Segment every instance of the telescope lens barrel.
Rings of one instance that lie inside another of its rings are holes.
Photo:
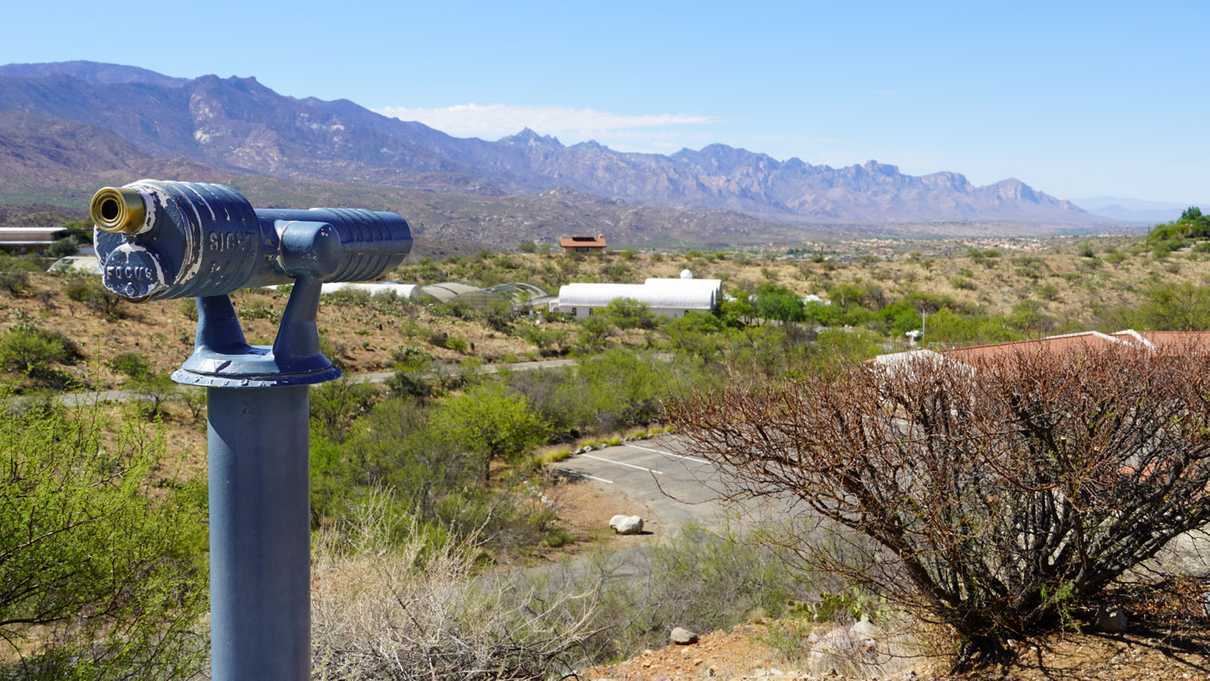
[[[254,209],[247,199],[230,187],[216,184],[143,180],[120,188],[104,187],[93,198],[90,209],[96,228],[96,247],[105,286],[114,293],[132,300],[224,295],[239,289],[289,282],[300,276],[318,277],[325,281],[361,281],[375,278],[399,264],[411,249],[412,238],[409,224],[397,214],[356,209]]]

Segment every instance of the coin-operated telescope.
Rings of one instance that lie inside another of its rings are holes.
[[[129,301],[197,297],[198,321],[194,352],[171,377],[179,383],[207,388],[211,590],[212,674],[214,681],[306,681],[310,666],[308,385],[336,378],[341,374],[321,352],[316,319],[322,283],[370,280],[399,264],[412,247],[409,224],[397,214],[356,209],[256,209],[234,189],[218,184],[143,180],[119,188],[107,187],[96,192],[90,205],[104,287]],[[290,283],[294,284],[272,347],[247,344],[229,295],[238,289]]]

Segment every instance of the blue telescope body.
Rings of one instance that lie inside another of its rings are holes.
[[[370,280],[398,265],[411,249],[412,235],[406,220],[394,213],[343,208],[289,209],[254,209],[245,197],[229,187],[220,184],[143,180],[117,188],[104,188],[95,194],[90,209],[96,228],[96,248],[106,289],[129,300],[161,299],[223,295],[238,289],[290,282],[301,276],[318,278],[321,282]]]

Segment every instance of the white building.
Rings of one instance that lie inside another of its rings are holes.
[[[676,318],[694,310],[706,312],[715,311],[722,299],[722,281],[717,279],[648,278],[643,284],[585,283],[574,283],[560,287],[557,300],[551,302],[551,310],[573,314],[581,318],[588,316],[593,309],[605,307],[615,300],[630,299],[644,304],[657,314]]]

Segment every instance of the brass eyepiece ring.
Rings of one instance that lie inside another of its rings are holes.
[[[99,229],[106,232],[132,235],[137,233],[143,228],[146,217],[146,207],[143,197],[137,190],[125,188],[105,187],[95,193],[90,204],[91,219]]]

